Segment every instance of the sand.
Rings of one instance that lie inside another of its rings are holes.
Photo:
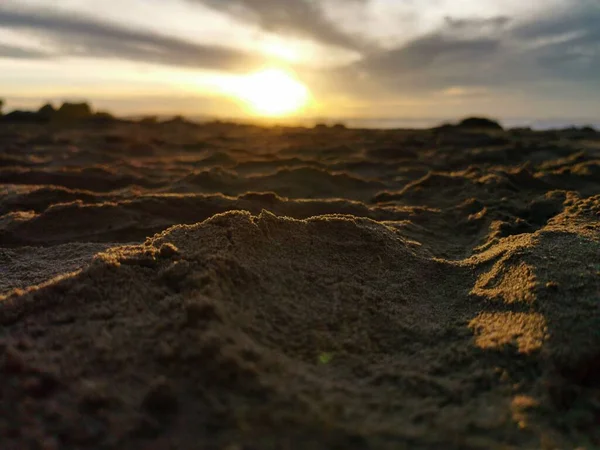
[[[382,449],[599,448],[600,440],[600,134],[588,131],[379,130],[311,129],[172,122],[168,124],[121,123],[72,126],[5,125],[0,128],[0,428],[1,449]]]

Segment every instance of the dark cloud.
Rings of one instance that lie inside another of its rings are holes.
[[[225,47],[206,46],[167,36],[139,30],[130,29],[117,25],[71,14],[62,13],[47,9],[39,9],[33,10],[17,8],[9,8],[0,5],[0,28],[26,31],[43,37],[45,41],[54,44],[57,48],[56,56],[82,56],[107,57],[180,66],[229,70],[244,70],[261,61],[261,58]],[[24,49],[10,48],[5,56],[37,57],[41,56]]]
[[[334,76],[337,82],[326,85],[332,89],[346,90],[364,98],[368,96],[397,96],[437,92],[457,86],[499,92],[507,88],[530,93],[548,86],[580,89],[584,87],[591,92],[600,87],[600,3],[582,0],[569,11],[555,11],[545,16],[528,19],[526,22],[503,16],[488,18],[447,19],[437,31],[415,39],[397,48],[365,54],[361,61],[340,69]]]
[[[367,55],[360,61],[339,70],[335,76],[336,82],[331,88],[338,86],[363,96],[377,95],[390,96],[422,93],[440,90],[455,86],[469,86],[474,87],[487,85],[498,75],[495,73],[496,61],[503,57],[502,40],[497,37],[480,36],[474,37],[454,36],[445,30],[415,39],[400,47]]]
[[[318,41],[325,44],[354,50],[363,48],[366,44],[361,37],[343,31],[327,16],[321,7],[323,0],[189,0],[197,3],[201,3],[215,9],[229,13],[243,20],[256,23],[265,30],[286,35],[293,35]],[[345,0],[345,3],[365,3],[369,0]]]
[[[47,53],[33,49],[23,48],[4,44],[0,44],[0,58],[27,59],[42,59],[50,57],[51,55]]]
[[[515,29],[515,35],[523,39],[531,39],[550,38],[574,32],[587,36],[587,39],[596,39],[600,33],[600,3],[596,0],[578,0],[572,2],[560,9],[551,11],[544,16],[538,17],[534,20],[522,24]]]
[[[506,16],[499,16],[488,18],[454,18],[449,16],[445,18],[445,20],[447,26],[452,29],[477,28],[488,28],[486,27],[499,28],[505,26],[511,21],[511,18]]]
[[[359,65],[362,69],[384,73],[392,73],[400,71],[404,74],[418,72],[432,68],[436,70],[440,70],[449,65],[460,64],[489,57],[498,50],[501,42],[497,39],[484,37],[473,39],[458,39],[439,34],[434,34],[412,41],[400,48],[382,52],[368,56]]]
[[[600,22],[600,2],[583,0],[578,3],[574,3],[571,8],[555,12],[555,14],[540,18],[534,22],[521,25],[514,30],[514,36],[518,41],[532,44],[533,48],[527,53],[545,75],[554,78],[558,77],[572,81],[581,82],[591,82],[600,85]]]

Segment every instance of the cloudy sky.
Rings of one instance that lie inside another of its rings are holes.
[[[9,107],[33,107],[47,100],[90,99],[96,106],[124,114],[148,112],[161,113],[208,114],[235,117],[248,113],[228,87],[266,69],[283,70],[307,87],[312,100],[299,114],[324,117],[456,117],[468,114],[484,114],[502,118],[551,118],[580,119],[600,117],[600,1],[594,0],[82,0],[0,0],[0,95],[7,100]]]

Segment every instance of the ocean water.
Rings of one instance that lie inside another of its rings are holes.
[[[269,125],[296,126],[312,127],[320,123],[331,125],[340,123],[350,128],[389,129],[420,129],[431,128],[446,123],[457,123],[457,118],[288,118],[266,119],[238,119],[234,118],[228,119],[220,118],[220,120],[230,120],[235,122],[264,124]],[[499,121],[505,128],[528,127],[536,130],[559,129],[575,127],[591,126],[600,131],[600,117],[596,118],[566,119],[555,118],[549,119],[514,118],[499,119]],[[204,122],[216,119],[198,116],[189,119],[200,122]]]

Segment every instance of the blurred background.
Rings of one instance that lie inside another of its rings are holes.
[[[5,108],[38,108],[42,103],[89,100],[96,106],[122,116],[182,114],[193,118],[262,119],[301,122],[330,119],[366,127],[431,126],[441,121],[467,115],[492,115],[510,126],[556,127],[570,125],[600,124],[600,2],[593,0],[440,0],[431,1],[393,0],[107,0],[100,2],[85,0],[3,0],[0,5],[0,95],[6,99]]]

